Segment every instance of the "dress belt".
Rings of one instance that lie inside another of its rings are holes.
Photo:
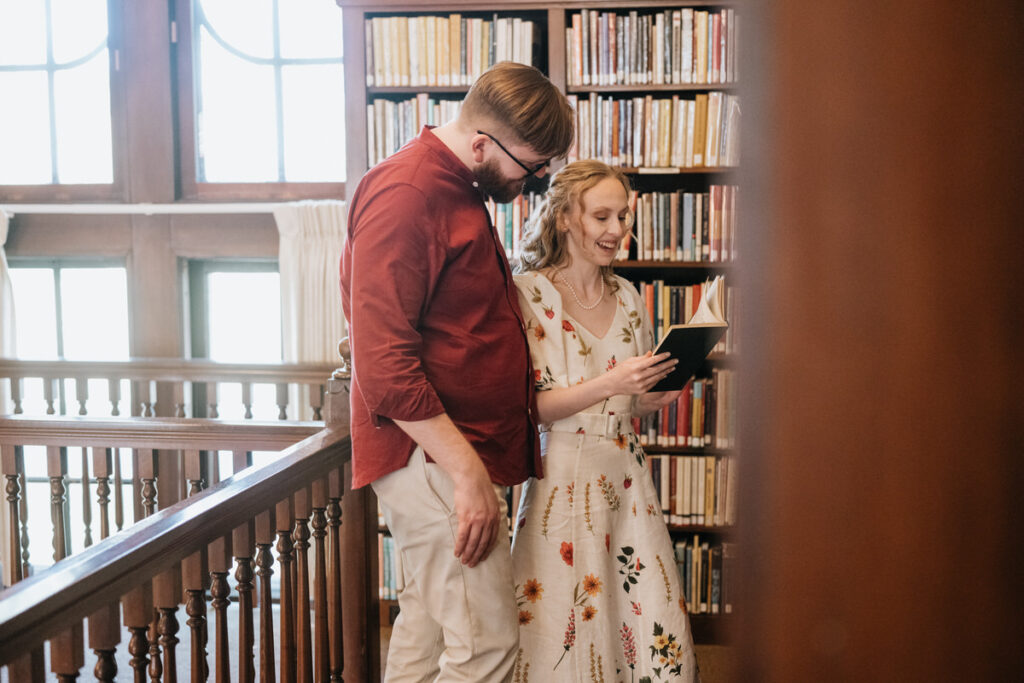
[[[593,436],[614,437],[621,433],[628,433],[632,431],[632,426],[629,413],[580,413],[549,424],[540,425],[540,432],[583,433]]]

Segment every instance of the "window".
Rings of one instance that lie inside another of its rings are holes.
[[[321,0],[259,0],[243,3],[232,0],[179,0],[178,7],[187,6],[188,14],[178,19],[181,96],[183,190],[187,197],[247,196],[240,184],[269,183],[279,184],[278,196],[339,196],[345,170],[345,143],[341,13],[335,3]],[[306,190],[280,190],[296,182],[307,185]],[[262,184],[259,195],[266,198],[268,188]]]
[[[227,363],[282,363],[282,334],[279,273],[275,262],[213,261],[191,261],[188,265],[188,292],[190,329],[189,342],[192,358],[204,358]],[[217,416],[226,419],[242,419],[246,417],[239,384],[218,384]],[[275,386],[259,384],[252,387],[252,418],[262,420],[275,420],[278,416]],[[193,414],[198,416],[208,415],[208,399],[205,387],[195,386],[193,390]]]
[[[110,51],[108,47],[108,11],[106,0],[50,0],[46,2],[0,2],[0,90],[3,94],[3,104],[0,108],[0,185],[112,184],[114,168],[111,117]]]
[[[14,298],[17,356],[22,359],[125,360],[129,359],[129,334],[127,272],[124,266],[104,263],[84,264],[56,261],[11,260],[11,275]],[[100,379],[89,380],[86,410],[89,415],[111,415],[112,409],[107,381]],[[26,414],[44,414],[47,410],[41,379],[25,379],[23,386],[23,408]],[[69,379],[59,384],[53,408],[59,414],[78,414],[74,380]],[[129,413],[129,382],[122,381],[119,413]]]

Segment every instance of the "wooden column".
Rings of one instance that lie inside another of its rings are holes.
[[[1020,360],[1024,221],[1020,166],[1024,155],[1024,42],[1019,1],[897,3],[789,1],[743,5],[744,166],[740,183],[742,399],[740,554],[747,589],[736,607],[741,621],[742,681],[867,681],[1011,680],[1024,670],[1021,610],[1024,599],[1021,491],[1024,487],[1024,365]]]

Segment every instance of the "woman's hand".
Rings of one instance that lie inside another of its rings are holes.
[[[633,415],[637,417],[641,417],[660,409],[665,406],[677,400],[683,391],[676,390],[675,391],[657,392],[650,392],[639,395],[636,400]]]
[[[669,353],[663,353],[655,356],[650,351],[643,355],[629,358],[619,363],[611,370],[605,373],[602,378],[606,384],[608,396],[621,395],[636,395],[645,394],[659,381],[670,373],[679,361],[672,359]]]

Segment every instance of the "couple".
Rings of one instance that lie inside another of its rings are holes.
[[[469,90],[456,121],[422,131],[418,137],[365,175],[351,200],[347,238],[341,264],[341,288],[353,359],[352,403],[353,487],[372,484],[402,559],[406,579],[385,672],[388,681],[542,681],[696,680],[698,674],[671,542],[630,417],[658,409],[678,395],[646,393],[674,362],[650,355],[652,330],[637,291],[609,268],[630,225],[627,180],[619,171],[593,160],[570,164],[555,174],[542,205],[532,219],[514,278],[484,205],[486,197],[505,203],[520,194],[529,175],[544,176],[551,159],[565,155],[573,140],[573,113],[564,96],[535,68],[504,62],[485,72]],[[511,549],[505,524],[504,488],[526,480]]]

